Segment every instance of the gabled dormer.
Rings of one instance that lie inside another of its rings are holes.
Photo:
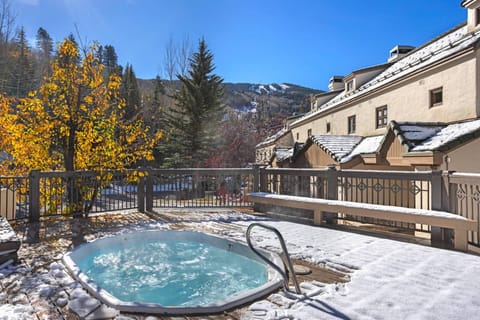
[[[467,25],[468,23],[468,31],[471,32],[475,31],[480,29],[480,0],[465,0],[460,4],[464,7],[467,8],[468,12]]]
[[[378,65],[361,69],[354,71],[343,79],[345,88],[345,93],[349,93],[354,91],[361,86],[382,72],[392,64],[388,63],[386,64]]]

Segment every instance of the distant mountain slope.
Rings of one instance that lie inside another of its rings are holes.
[[[228,83],[224,83],[225,91],[224,99],[227,106],[240,112],[256,112],[262,109],[272,114],[276,114],[289,115],[295,113],[307,112],[310,107],[310,95],[323,92],[320,90],[312,89],[289,83],[256,84],[252,83]],[[152,94],[154,87],[154,79],[149,80],[138,79],[139,87],[142,95]],[[177,88],[181,84],[177,81],[163,81],[169,88]]]

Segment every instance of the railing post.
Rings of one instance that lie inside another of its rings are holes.
[[[329,165],[327,171],[327,199],[332,200],[338,200],[338,172],[335,165]],[[323,216],[327,224],[335,224],[337,221],[338,213],[334,212],[324,212]]]
[[[153,172],[150,168],[145,171],[146,173],[145,187],[146,191],[145,200],[146,211],[148,212],[152,212],[153,210]]]
[[[140,176],[138,181],[137,190],[137,204],[139,212],[145,213],[145,176]]]
[[[29,175],[29,222],[38,222],[40,219],[40,171],[36,170],[32,170]]]
[[[441,170],[432,170],[431,181],[431,209],[436,210],[443,211],[448,210],[447,204],[443,196],[447,194],[447,190],[444,190],[445,186]],[[431,226],[431,241],[432,245],[450,248],[453,248],[453,233],[454,233],[452,229]]]
[[[267,183],[267,177],[266,170],[265,166],[261,166],[259,169],[260,187],[260,192],[268,192]]]
[[[265,172],[265,171],[264,167],[260,164],[254,164],[253,169],[253,191],[256,192],[264,192],[265,190],[263,183]]]

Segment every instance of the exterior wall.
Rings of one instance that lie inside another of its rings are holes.
[[[450,158],[450,162],[448,164],[448,170],[456,171],[461,172],[467,172],[480,173],[480,138],[478,138],[473,141],[460,147],[455,149],[448,153],[448,157]],[[444,162],[440,169],[447,170],[447,166]]]
[[[382,72],[387,68],[385,67],[383,68],[378,68],[365,72],[360,73],[355,75],[354,87],[357,88],[358,88],[365,83],[369,81]]]
[[[362,163],[360,163],[350,167],[343,167],[342,165],[342,169],[364,170],[375,170],[386,171],[390,170],[395,171],[411,171],[414,169],[410,166],[391,166],[383,164],[375,165],[369,165]]]
[[[325,167],[332,164],[336,164],[336,162],[326,153],[320,148],[316,145],[312,145],[306,149],[296,160],[293,167],[306,168],[318,168]]]
[[[277,146],[293,146],[294,142],[294,140],[291,132],[288,132],[288,133],[284,135],[277,140],[275,144]]]
[[[287,132],[289,133],[285,134],[272,143],[259,148],[256,148],[256,155],[255,159],[256,163],[261,164],[268,164],[270,161],[275,152],[275,148],[278,146],[286,146],[288,147],[293,145],[294,143],[293,139],[292,134],[291,132]]]
[[[314,101],[311,108],[313,110],[317,110],[318,107],[330,100],[340,93],[342,91],[337,91],[335,92],[329,92],[321,94],[315,97],[314,96]]]
[[[433,68],[401,82],[392,85],[380,92],[367,94],[364,98],[357,98],[352,102],[346,102],[321,115],[311,120],[291,128],[295,139],[299,134],[299,141],[305,141],[307,137],[307,130],[312,129],[312,135],[326,134],[326,123],[331,122],[331,129],[330,134],[348,134],[348,126],[347,117],[356,115],[356,135],[368,136],[384,134],[385,128],[376,129],[376,108],[387,105],[388,109],[388,121],[394,120],[399,121],[450,122],[475,118],[480,115],[477,109],[477,72],[476,53],[471,53],[463,57],[461,57],[437,67]],[[443,87],[443,104],[430,108],[430,90]]]
[[[272,144],[261,148],[257,148],[256,151],[256,163],[261,164],[268,164],[274,152],[275,146],[276,145]]]

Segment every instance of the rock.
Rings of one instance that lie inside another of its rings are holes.
[[[49,297],[53,296],[56,292],[56,288],[53,287],[49,285],[43,284],[45,285],[40,285],[37,290],[40,296],[43,297]]]
[[[97,320],[108,319],[112,319],[118,316],[121,313],[117,310],[109,307],[103,304],[101,306],[92,313],[88,315],[85,319],[88,320]]]
[[[55,302],[55,303],[58,307],[62,308],[68,304],[69,300],[67,298],[63,297],[59,297]]]
[[[56,269],[51,271],[51,274],[53,277],[58,279],[63,278],[67,276],[65,272],[62,270]]]
[[[92,298],[88,296],[82,296],[75,299],[69,301],[68,305],[68,309],[72,312],[76,313],[79,317],[84,318],[88,315],[92,313],[94,311],[99,307],[101,303],[96,299]]]
[[[91,297],[88,294],[84,289],[80,288],[75,288],[70,294],[70,298],[72,299],[76,299],[82,297]]]
[[[50,264],[50,269],[53,270],[62,270],[63,268],[59,263],[55,262],[54,262]]]

